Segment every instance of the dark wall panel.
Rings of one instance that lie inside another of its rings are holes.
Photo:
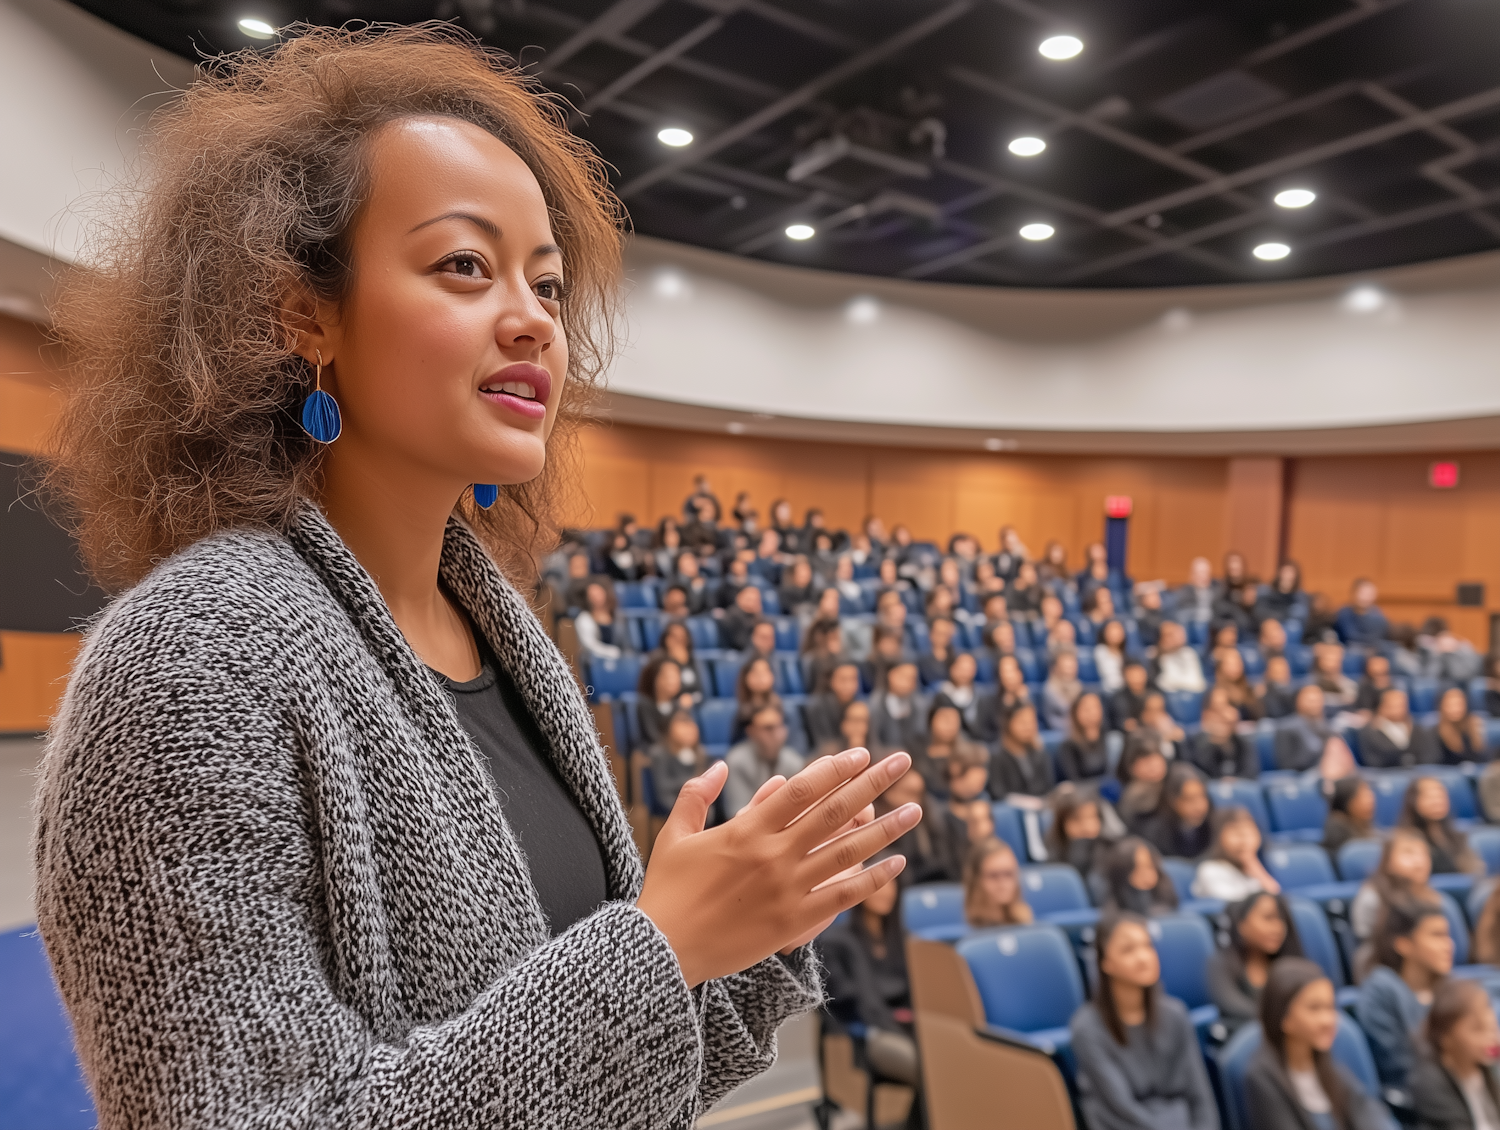
[[[57,632],[76,630],[81,621],[97,612],[105,603],[106,595],[87,577],[74,539],[42,513],[39,500],[30,493],[33,480],[31,464],[24,456],[0,451],[0,631]]]

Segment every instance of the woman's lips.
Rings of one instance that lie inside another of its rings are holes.
[[[509,365],[487,378],[480,387],[480,392],[486,399],[528,419],[535,420],[544,419],[551,390],[551,375],[542,367],[534,364],[522,362]]]

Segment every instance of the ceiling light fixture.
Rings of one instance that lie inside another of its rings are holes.
[[[811,238],[817,233],[813,227],[804,223],[795,223],[788,226],[785,230],[785,235],[792,240],[803,241]]]
[[[671,147],[683,147],[692,143],[695,137],[689,130],[678,127],[667,127],[660,130],[657,135],[658,142]]]
[[[261,19],[252,17],[247,17],[239,20],[237,24],[239,30],[248,37],[259,40],[269,40],[275,37],[277,33],[277,29],[267,22]]]
[[[1019,230],[1019,234],[1022,238],[1032,241],[1039,241],[1051,238],[1055,233],[1055,229],[1050,225],[1043,223],[1031,223],[1024,226]]]
[[[1277,193],[1274,197],[1274,203],[1281,207],[1291,209],[1298,209],[1308,206],[1316,200],[1316,193],[1308,189],[1302,188],[1290,188]]]
[[[1346,310],[1355,313],[1365,314],[1377,312],[1386,305],[1388,295],[1379,288],[1370,284],[1361,284],[1349,290],[1343,298],[1343,305]]]
[[[1047,148],[1045,140],[1036,137],[1024,136],[1012,140],[1008,146],[1009,152],[1019,157],[1033,157],[1043,152]]]
[[[1038,46],[1039,53],[1050,60],[1058,61],[1070,59],[1077,56],[1082,51],[1084,46],[1081,40],[1071,35],[1058,35],[1047,38]]]
[[[871,324],[878,320],[880,315],[880,305],[874,297],[866,295],[853,297],[845,306],[845,315],[848,321],[857,324]]]
[[[1256,258],[1266,261],[1276,261],[1286,258],[1290,253],[1291,249],[1287,244],[1276,242],[1268,242],[1258,245],[1253,249],[1253,253]]]

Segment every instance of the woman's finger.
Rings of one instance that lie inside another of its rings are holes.
[[[671,844],[682,838],[703,831],[709,810],[727,780],[727,766],[720,760],[698,777],[689,781],[682,787],[678,798],[657,837],[657,844]]]
[[[770,796],[786,782],[787,778],[783,775],[777,774],[768,779],[757,791],[742,811],[747,811],[754,808]]]
[[[906,804],[868,825],[847,833],[816,849],[808,855],[799,869],[802,882],[808,883],[808,889],[815,889],[841,873],[859,866],[867,859],[897,839],[921,820],[922,810],[918,804]]]
[[[906,753],[894,753],[875,764],[820,801],[797,822],[794,832],[799,847],[806,852],[831,839],[859,812],[909,770],[912,761]]]
[[[858,776],[869,762],[868,750],[854,749],[829,757],[819,757],[789,780],[754,811],[754,818],[766,831],[780,832],[810,808],[844,784]]]
[[[904,857],[897,855],[883,860],[849,877],[827,885],[809,896],[808,907],[822,920],[830,920],[841,912],[862,902],[878,889],[895,879],[905,867],[906,861]]]

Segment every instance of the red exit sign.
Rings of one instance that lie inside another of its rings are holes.
[[[1107,496],[1105,500],[1105,511],[1107,516],[1111,518],[1125,518],[1131,515],[1133,508],[1133,502],[1131,496]]]
[[[1430,464],[1428,474],[1429,486],[1438,489],[1453,489],[1459,485],[1460,473],[1459,463],[1452,461],[1438,461]]]

